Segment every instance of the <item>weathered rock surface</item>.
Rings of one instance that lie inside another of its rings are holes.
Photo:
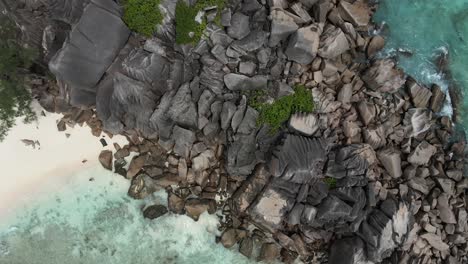
[[[112,160],[113,156],[112,155],[112,151],[108,150],[104,150],[103,152],[102,150],[99,156],[99,160],[101,164],[105,169],[113,171],[112,170]]]
[[[77,90],[81,92],[88,91],[95,97],[95,86],[113,61],[122,47],[124,46],[130,33],[129,30],[121,19],[121,9],[115,2],[108,0],[92,0],[84,9],[81,18],[77,24],[72,30],[69,37],[62,48],[49,63],[49,67],[53,74],[59,79],[66,82],[71,85],[73,90]],[[92,101],[88,98],[79,100],[73,100],[78,105]]]
[[[384,167],[389,174],[394,178],[398,178],[402,176],[401,162],[401,158],[400,153],[397,152],[393,149],[386,149],[379,152],[378,153],[378,157]]]
[[[285,53],[288,57],[288,59],[302,64],[307,64],[311,63],[316,56],[319,48],[320,40],[320,36],[322,32],[321,26],[317,24],[314,24],[309,26],[298,29],[290,38],[288,46]]]
[[[319,124],[317,116],[313,114],[299,113],[297,113],[292,115],[289,121],[289,125],[293,130],[303,134],[307,136],[311,136],[312,135],[318,130],[319,126]]]
[[[285,41],[291,34],[298,30],[298,25],[294,21],[292,17],[287,15],[284,11],[280,10],[273,10],[270,15],[272,20],[271,25],[271,32],[269,40],[269,46],[274,47],[278,45],[281,41]]]
[[[373,64],[365,73],[362,78],[362,79],[370,89],[385,93],[386,92],[390,93],[394,93],[405,84],[406,81],[404,77],[404,73],[398,69],[395,68],[395,63],[392,61],[387,59],[385,60],[379,60],[373,63]]]
[[[320,44],[318,52],[318,55],[324,58],[331,59],[336,57],[340,55],[350,49],[349,43],[344,33],[340,28],[329,25],[329,26],[325,27],[324,31],[320,38]]]
[[[288,135],[285,140],[283,145],[278,148],[273,152],[273,156],[269,164],[270,171],[273,176],[296,183],[310,183],[314,178],[318,177],[323,173],[323,169],[326,158],[327,152],[325,145],[321,140],[292,135]]]
[[[143,213],[144,217],[152,220],[160,217],[166,214],[168,211],[166,207],[162,205],[153,205],[146,208]]]

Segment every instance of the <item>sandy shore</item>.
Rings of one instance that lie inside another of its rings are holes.
[[[128,142],[124,136],[116,136],[111,139],[106,135],[101,135],[108,143],[108,147],[103,147],[98,138],[92,135],[89,127],[85,126],[81,127],[67,128],[66,132],[58,132],[56,124],[62,115],[47,113],[45,117],[40,115],[37,123],[25,124],[18,120],[16,126],[12,128],[4,141],[0,143],[0,159],[2,166],[0,192],[0,216],[11,211],[41,194],[56,190],[65,184],[67,180],[79,171],[95,166],[99,166],[98,157],[101,150],[106,149],[114,150],[112,142],[116,142],[123,146]],[[39,141],[40,147],[26,146],[21,140],[24,139]],[[71,134],[68,138],[66,133]]]

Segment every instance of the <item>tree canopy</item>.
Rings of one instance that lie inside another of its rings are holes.
[[[5,137],[9,130],[14,124],[17,117],[25,117],[24,121],[29,122],[35,119],[35,115],[30,106],[32,98],[31,93],[26,84],[25,79],[36,57],[36,52],[28,48],[22,47],[18,41],[20,34],[14,23],[6,15],[0,15],[0,142]]]

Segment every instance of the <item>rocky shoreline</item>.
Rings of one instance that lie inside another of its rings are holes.
[[[289,264],[298,259],[309,263],[466,263],[468,247],[467,200],[468,179],[464,173],[466,140],[456,137],[451,117],[439,115],[446,96],[436,84],[428,88],[405,75],[392,59],[378,59],[374,57],[385,45],[383,37],[373,35],[372,14],[376,7],[362,1],[306,0],[295,1],[277,0],[231,0],[221,11],[221,26],[212,19],[214,7],[204,10],[208,24],[205,37],[195,45],[175,45],[175,0],[163,0],[160,5],[165,17],[154,38],[144,39],[130,32],[121,19],[122,9],[112,0],[68,1],[27,1],[17,7],[8,0],[1,0],[0,5],[8,5],[19,14],[33,16],[44,25],[41,44],[58,85],[43,81],[33,82],[33,90],[46,110],[65,113],[57,128],[62,131],[69,125],[88,123],[95,135],[104,132],[127,135],[130,145],[116,146],[117,152],[103,151],[99,156],[102,166],[129,179],[131,183],[128,195],[142,200],[161,188],[169,191],[168,210],[173,213],[186,214],[196,220],[203,212],[220,213],[223,234],[218,240],[226,247],[238,246],[240,252],[250,258],[266,262],[278,260]],[[278,132],[258,123],[261,112],[252,105],[253,91],[262,91],[261,101],[269,103],[292,94],[299,84],[314,96],[312,113],[294,113]],[[157,205],[150,205],[142,213],[145,217],[156,218],[168,211]],[[133,152],[138,153],[127,165],[125,159]]]

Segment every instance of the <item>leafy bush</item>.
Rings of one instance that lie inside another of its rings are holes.
[[[37,56],[37,54],[34,50],[22,47],[16,40],[19,38],[17,30],[13,23],[5,16],[1,15],[0,18],[0,142],[5,137],[8,131],[15,123],[15,118],[24,116],[26,122],[34,120],[36,116],[30,107],[32,97],[30,92],[25,83],[25,77]]]
[[[327,177],[325,179],[324,177],[324,182],[328,185],[329,189],[333,189],[336,188],[337,180],[335,178]]]
[[[125,22],[131,30],[144,35],[150,38],[154,33],[157,25],[161,23],[163,19],[163,16],[159,8],[160,0],[124,0],[124,14],[123,18]]]
[[[261,93],[249,98],[249,105],[259,111],[259,117],[257,121],[258,125],[269,124],[272,133],[276,133],[281,127],[290,117],[293,114],[297,112],[302,112],[307,113],[312,112],[314,107],[311,92],[307,90],[304,86],[297,86],[295,89],[295,93],[287,96],[282,97],[271,104],[260,102],[257,96],[263,96]]]
[[[217,15],[215,19],[215,23],[220,24],[220,17],[221,11],[225,5],[225,0],[199,0],[194,6],[190,6],[183,0],[178,0],[176,7],[176,43],[181,44],[187,44],[191,43],[195,44],[199,42],[207,25],[206,19],[203,19],[199,24],[195,19],[198,13],[208,7],[217,6]],[[191,33],[193,34],[191,37]]]

